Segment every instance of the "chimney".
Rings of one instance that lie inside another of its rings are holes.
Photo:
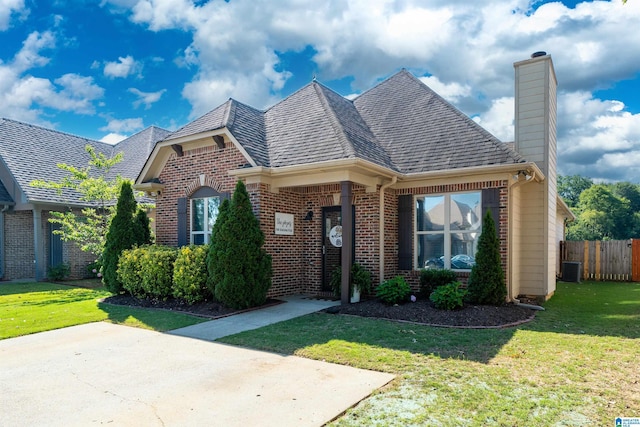
[[[515,72],[515,148],[526,160],[535,162],[546,176],[555,180],[556,154],[556,115],[557,107],[556,96],[557,82],[551,56],[544,52],[536,52],[531,55],[531,58],[514,64]]]

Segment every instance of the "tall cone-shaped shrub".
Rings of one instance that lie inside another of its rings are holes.
[[[251,203],[245,186],[242,181],[238,181],[228,211],[228,218],[223,221],[216,233],[215,238],[220,240],[223,249],[218,253],[217,262],[221,264],[221,276],[214,289],[216,299],[229,307],[240,309],[262,305],[266,300],[266,294],[271,285],[272,269],[271,256],[263,249],[264,235],[260,228],[259,222],[253,213]]]
[[[220,260],[224,258],[227,245],[222,238],[220,231],[224,224],[229,218],[230,201],[226,198],[220,205],[217,218],[212,230],[206,261],[207,267],[207,286],[215,297],[215,287],[217,283],[221,282],[224,275],[224,265]]]
[[[132,248],[134,246],[149,243],[141,240],[146,235],[150,235],[141,230],[142,224],[136,219],[137,205],[133,193],[132,187],[130,182],[124,181],[121,187],[116,209],[116,213],[111,222],[106,237],[105,247],[102,255],[103,275],[103,283],[110,292],[115,293],[119,293],[123,291],[123,287],[117,276],[117,270],[119,257],[123,250]]]
[[[472,268],[468,281],[467,288],[468,289],[467,298],[470,303],[490,305],[504,305],[507,294],[503,270],[501,266],[500,245],[496,232],[495,224],[490,211],[487,211],[483,219],[483,227],[478,243],[478,248],[475,259],[476,263]]]

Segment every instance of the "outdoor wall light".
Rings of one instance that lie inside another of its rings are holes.
[[[313,218],[313,211],[308,211],[306,214],[306,215],[303,220],[307,221],[311,221]]]

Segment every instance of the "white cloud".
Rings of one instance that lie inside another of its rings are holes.
[[[422,77],[419,79],[446,100],[451,103],[456,103],[461,99],[473,95],[470,86],[461,84],[456,82],[446,83],[443,82],[435,76],[429,76],[427,77]]]
[[[156,103],[166,91],[166,88],[156,92],[143,92],[136,88],[129,88],[127,91],[137,96],[139,98],[133,102],[133,106],[137,109],[140,105],[144,104],[146,109],[151,108],[152,104]]]
[[[123,120],[115,119],[110,120],[106,126],[100,128],[99,130],[103,131],[120,132],[132,132],[143,128],[144,126],[142,118],[131,118],[127,119],[121,119]]]
[[[114,133],[109,133],[99,140],[102,142],[114,145],[123,140],[127,138],[127,136],[122,134]]]
[[[142,69],[142,64],[134,59],[131,55],[124,57],[119,57],[117,61],[110,62],[106,62],[104,68],[104,75],[111,78],[125,78],[130,75],[138,73]]]
[[[514,118],[515,106],[513,97],[502,97],[493,101],[491,107],[481,115],[473,117],[474,120],[503,142],[510,142],[514,141]]]
[[[12,15],[28,13],[29,12],[25,8],[24,0],[0,0],[0,31],[6,30],[9,28]]]

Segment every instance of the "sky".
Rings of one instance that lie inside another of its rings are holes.
[[[579,174],[599,182],[627,181],[640,184],[640,0],[585,1],[473,0],[269,0],[0,0],[0,116],[102,141],[113,143],[153,125],[173,131],[231,98],[260,109],[267,108],[315,79],[346,97],[356,96],[404,67],[454,105],[503,141],[513,141],[514,81],[513,63],[529,58],[532,52],[545,51],[552,56],[558,81],[558,170],[563,175]]]

